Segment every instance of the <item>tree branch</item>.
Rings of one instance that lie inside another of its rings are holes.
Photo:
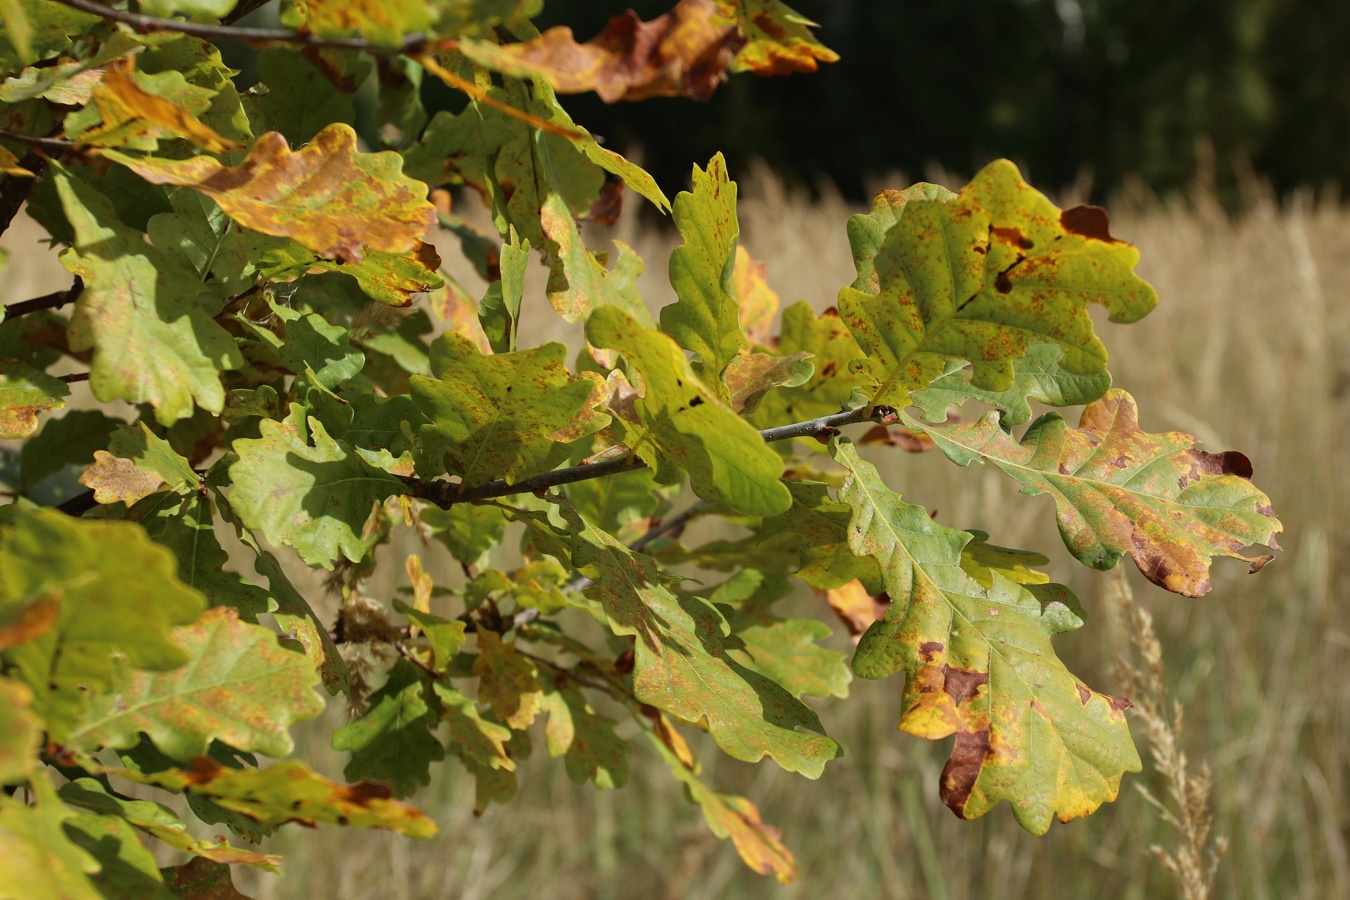
[[[57,309],[76,300],[84,289],[83,280],[77,277],[71,287],[67,290],[54,292],[43,296],[13,304],[4,307],[3,321],[7,321],[34,312],[47,309]]]
[[[91,0],[54,0],[58,3],[109,20],[129,25],[139,32],[170,31],[214,41],[223,40],[253,44],[287,43],[305,46],[365,51],[376,54],[395,55],[418,52],[426,48],[427,37],[419,33],[407,36],[397,45],[391,46],[373,44],[362,38],[327,37],[297,31],[196,23],[180,19],[161,18],[128,11],[116,10]]]
[[[496,498],[517,494],[542,492],[554,487],[646,468],[647,464],[635,456],[625,456],[588,465],[584,464],[550,472],[514,483],[496,480],[472,487],[445,481],[423,481],[410,477],[402,479],[407,486],[409,495],[447,509],[455,504]],[[760,434],[767,443],[802,437],[813,437],[824,442],[838,433],[839,427],[868,421],[883,424],[895,420],[896,412],[892,407],[878,406],[868,415],[862,407],[801,422],[762,430]]]

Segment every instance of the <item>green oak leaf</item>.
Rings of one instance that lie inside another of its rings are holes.
[[[849,545],[848,526],[853,512],[849,505],[830,498],[827,484],[815,481],[784,480],[793,498],[793,506],[784,513],[764,520],[759,541],[766,548],[797,552],[800,562],[796,576],[817,589],[828,590],[858,579],[875,589],[881,579],[875,563],[871,558],[856,556]]]
[[[459,476],[464,485],[478,485],[498,477],[514,483],[552,469],[567,457],[567,445],[551,435],[569,424],[593,393],[590,381],[571,377],[563,364],[568,348],[555,341],[530,350],[484,356],[472,341],[454,332],[446,332],[433,344],[431,363],[433,378],[413,376],[410,380],[413,397],[429,422],[418,432],[422,444],[418,473],[427,478],[446,471]]]
[[[1056,343],[1065,353],[1059,365],[1069,374],[1090,375],[1105,371],[1106,350],[1094,333],[1087,306],[1102,303],[1113,322],[1137,322],[1157,304],[1153,288],[1132,273],[1139,256],[1135,248],[1108,235],[1105,213],[1094,207],[1078,207],[1062,212],[1024,182],[1011,162],[997,161],[984,168],[958,196],[948,202],[910,199],[871,260],[860,264],[860,281],[867,265],[875,265],[878,293],[847,287],[840,291],[839,311],[867,357],[853,366],[865,380],[873,403],[901,407],[909,405],[909,391],[922,389],[944,374],[952,357],[972,363],[971,384],[978,388],[1000,392],[1013,384],[1013,363],[1036,341]]]
[[[527,729],[540,711],[543,693],[534,663],[519,653],[514,643],[504,642],[498,634],[481,628],[478,633],[478,656],[473,667],[473,674],[479,678],[478,702],[490,705],[497,720],[514,730]]]
[[[84,714],[91,698],[114,689],[117,656],[146,671],[167,671],[186,663],[191,657],[173,638],[170,628],[194,622],[206,604],[202,596],[175,578],[176,562],[168,551],[150,542],[141,529],[131,523],[82,521],[51,510],[20,511],[14,525],[0,531],[0,609],[41,595],[50,598],[60,607],[55,624],[35,639],[3,651],[18,677],[34,691],[33,710],[42,718],[51,740],[63,742]]]
[[[886,189],[873,197],[870,212],[851,216],[846,227],[849,242],[854,259],[857,276],[852,286],[856,290],[869,294],[879,294],[881,289],[880,280],[875,267],[875,260],[890,230],[900,218],[906,205],[911,201],[926,200],[945,204],[959,196],[941,185],[919,183],[900,191]]]
[[[806,301],[801,301],[783,310],[778,352],[784,357],[809,352],[814,370],[810,378],[803,383],[786,385],[769,392],[754,412],[751,420],[763,427],[808,420],[837,413],[856,404],[850,401],[854,390],[862,385],[862,379],[849,371],[849,363],[863,353],[834,308],[817,314]]]
[[[941,777],[942,800],[961,818],[975,818],[1007,799],[1019,824],[1032,833],[1043,834],[1056,816],[1062,821],[1086,815],[1116,797],[1122,773],[1142,768],[1123,712],[1130,702],[1093,691],[1072,675],[1055,654],[1050,637],[1082,625],[1081,612],[1073,595],[1059,584],[1020,585],[992,571],[977,581],[962,568],[962,551],[972,536],[935,523],[924,508],[905,503],[881,481],[875,467],[859,458],[851,442],[838,439],[831,454],[850,474],[838,496],[854,510],[848,536],[854,552],[875,558],[892,603],[884,618],[869,628],[859,644],[853,667],[860,676],[873,678],[905,673],[900,729],[931,740],[956,735],[956,744]]]
[[[720,748],[735,758],[752,763],[768,756],[785,769],[818,779],[828,761],[842,754],[838,744],[826,736],[816,714],[781,685],[733,660],[727,653],[728,624],[716,607],[699,597],[678,597],[663,584],[656,564],[580,519],[574,511],[564,505],[563,513],[572,529],[572,565],[595,582],[585,594],[602,604],[614,634],[635,636],[634,692],[637,699],[692,723],[707,720],[710,733]]]
[[[661,309],[661,328],[683,348],[696,354],[695,371],[723,402],[730,404],[730,395],[721,378],[726,368],[748,344],[739,322],[739,308],[733,278],[739,228],[736,213],[737,186],[728,177],[724,158],[720,153],[711,158],[706,172],[695,165],[693,171],[693,192],[680,192],[673,203],[673,220],[685,243],[672,252],[669,267],[670,282],[679,300]]]
[[[235,440],[233,447],[239,458],[229,469],[233,486],[229,501],[243,523],[249,528],[260,530],[271,544],[293,546],[308,565],[331,569],[340,555],[353,562],[360,561],[367,550],[360,534],[375,504],[404,489],[402,481],[363,460],[346,443],[332,439],[317,418],[307,418],[314,444],[306,440],[294,415],[283,421],[261,420],[259,426],[261,438]]]
[[[442,714],[449,726],[450,742],[448,748],[476,779],[475,814],[481,814],[492,802],[505,803],[513,796],[516,788],[515,764],[510,747],[513,736],[512,730],[482,717],[473,701],[440,681],[433,683],[434,691],[442,706]]]
[[[524,280],[529,258],[528,254],[531,244],[529,240],[521,241],[513,228],[508,228],[508,241],[501,246],[498,262],[499,277],[492,281],[479,304],[478,316],[483,331],[493,352],[499,354],[515,351],[520,311],[524,290]]]
[[[168,18],[181,14],[187,17],[204,17],[218,20],[223,18],[236,7],[238,0],[144,0],[138,4],[138,9],[146,15]]]
[[[187,35],[166,35],[160,32],[152,46],[137,56],[136,71],[149,74],[170,71],[181,73],[187,82],[210,92],[209,107],[196,117],[224,137],[245,145],[251,143],[253,135],[232,77],[238,73],[224,64],[219,49],[205,39]],[[147,191],[149,186],[137,179],[141,192]]]
[[[101,869],[98,860],[72,841],[63,826],[78,814],[60,802],[48,778],[43,775],[30,782],[38,801],[36,805],[27,805],[6,793],[0,793],[0,846],[5,849],[0,855],[0,897],[4,900],[30,900],[34,898],[61,898],[65,900],[101,900],[105,896],[89,879]]]
[[[69,342],[74,351],[93,350],[90,384],[98,399],[150,403],[160,424],[169,425],[192,414],[195,404],[218,415],[225,404],[221,372],[242,367],[244,360],[232,337],[212,317],[215,311],[202,302],[203,287],[195,275],[175,257],[163,253],[117,219],[108,201],[88,184],[57,171],[56,182],[64,208],[75,230],[75,245],[60,254],[63,265],[86,282],[69,325]]]
[[[6,5],[4,20],[5,28],[0,31],[0,74],[16,72],[25,66],[56,55],[70,46],[72,36],[86,32],[99,21],[97,17],[51,0],[19,0]]]
[[[958,407],[971,398],[1004,411],[999,422],[1005,429],[1031,421],[1032,411],[1028,399],[1058,407],[1083,405],[1101,398],[1111,388],[1112,378],[1106,371],[1086,375],[1067,372],[1059,364],[1063,351],[1056,343],[1033,343],[1028,347],[1026,355],[1013,363],[1014,374],[1011,386],[999,392],[974,387],[971,383],[973,368],[958,361],[949,364],[948,371],[923,390],[911,392],[910,403],[922,410],[928,421],[943,422],[950,407]]]
[[[182,187],[169,189],[167,196],[174,212],[155,215],[148,220],[147,231],[153,245],[165,253],[187,262],[200,280],[228,286],[231,291],[242,293],[259,278],[268,276],[278,257],[300,256],[297,274],[305,272],[304,264],[314,255],[292,240],[263,234],[244,227],[231,220],[209,196]]]
[[[582,692],[560,677],[550,678],[548,688],[542,699],[542,709],[549,717],[545,732],[546,746],[551,757],[564,756],[565,769],[570,780],[577,784],[593,782],[598,789],[622,788],[627,782],[629,770],[627,758],[632,745],[614,732],[615,720],[599,715],[587,701]]]
[[[411,624],[416,626],[425,636],[433,652],[432,666],[439,670],[444,670],[464,645],[467,623],[459,619],[448,619],[417,610],[396,599],[393,604],[396,611],[406,616]]]
[[[294,49],[275,45],[263,49],[257,56],[257,76],[261,86],[256,85],[248,92],[247,101],[258,131],[273,130],[281,132],[292,147],[301,147],[329,123],[340,122],[356,127],[356,115],[351,96],[339,90],[331,78]],[[369,64],[363,60],[358,71],[340,73],[350,80],[353,91],[368,74]]]
[[[572,322],[586,318],[593,308],[604,305],[618,306],[646,327],[653,327],[650,310],[638,291],[637,282],[644,269],[644,261],[627,245],[617,240],[618,258],[612,270],[607,268],[604,256],[592,252],[584,244],[576,221],[564,200],[558,194],[548,194],[541,208],[541,222],[544,234],[559,247],[551,268],[547,285],[547,294],[555,310],[565,321]]]
[[[319,679],[304,655],[280,647],[272,630],[240,620],[235,610],[216,606],[190,625],[175,629],[174,635],[195,663],[162,674],[119,668],[115,694],[94,699],[86,716],[67,736],[68,747],[90,750],[103,746],[124,749],[135,745],[143,732],[165,753],[180,760],[205,755],[211,740],[221,740],[238,750],[282,758],[293,751],[289,725],[318,715],[325,705],[313,689]]]
[[[773,515],[788,509],[792,498],[779,479],[782,471],[781,457],[766,444],[752,426],[729,409],[694,374],[681,348],[669,336],[644,328],[620,309],[610,306],[597,308],[586,323],[587,340],[595,347],[618,350],[641,376],[640,394],[634,404],[642,425],[630,425],[616,417],[612,423],[630,449],[655,469],[657,481],[670,484],[686,471],[695,494],[705,499],[722,502],[749,515]]]
[[[430,531],[432,537],[447,548],[454,559],[464,565],[477,567],[482,564],[485,554],[502,541],[507,523],[503,512],[499,507],[461,503],[444,510],[429,505],[418,512],[421,521]]]
[[[200,480],[189,461],[177,453],[167,441],[153,433],[143,421],[123,426],[114,431],[108,443],[108,450],[113,456],[131,461],[141,470],[159,477],[171,491],[183,493],[194,491],[200,487]]]
[[[23,363],[0,359],[0,439],[18,439],[30,437],[38,428],[37,413],[62,408],[70,390],[65,383]]]
[[[1251,462],[1237,451],[1214,453],[1198,449],[1194,437],[1178,432],[1154,435],[1140,431],[1136,403],[1128,393],[1115,389],[1085,408],[1078,430],[1069,428],[1059,414],[1046,414],[1030,426],[1019,443],[1001,429],[997,413],[991,413],[974,423],[941,427],[921,426],[953,461],[964,466],[975,460],[992,462],[1023,485],[1024,494],[1048,493],[1055,501],[1061,535],[1074,556],[1093,568],[1110,569],[1127,552],[1150,582],[1192,598],[1210,591],[1210,561],[1216,554],[1251,562],[1253,572],[1271,559],[1267,556],[1248,558],[1238,552],[1245,546],[1258,543],[1277,548],[1275,535],[1283,530],[1266,495],[1250,483]]]
[[[131,825],[121,818],[81,812],[63,822],[67,837],[97,860],[101,868],[91,879],[104,898],[133,898],[149,900],[174,900],[175,895],[166,887],[154,856],[141,843]]]
[[[28,780],[38,765],[38,753],[42,745],[43,723],[30,708],[34,698],[33,691],[22,682],[7,678],[0,678],[0,785],[16,784]]]
[[[332,737],[332,749],[353,754],[343,771],[347,779],[373,779],[389,783],[396,797],[406,797],[430,782],[430,765],[444,758],[444,748],[434,734],[439,719],[423,696],[428,687],[420,671],[406,660],[401,660],[390,671],[388,681],[366,699],[367,713],[337,730]]]

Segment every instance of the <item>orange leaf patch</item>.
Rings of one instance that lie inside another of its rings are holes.
[[[322,256],[360,263],[365,248],[401,255],[413,250],[436,220],[434,207],[426,200],[427,186],[402,174],[402,160],[395,152],[361,153],[356,151],[356,134],[350,126],[338,122],[325,127],[302,149],[292,153],[281,133],[269,132],[259,138],[242,165],[227,168],[211,157],[200,156],[185,160],[139,159],[109,150],[105,155],[131,168],[151,183],[181,185],[212,197],[225,213],[240,224],[266,234],[292,238]]]

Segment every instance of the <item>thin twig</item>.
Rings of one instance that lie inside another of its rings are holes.
[[[423,481],[410,477],[402,479],[407,486],[409,495],[446,509],[456,504],[527,493],[540,493],[554,487],[646,468],[647,464],[635,456],[625,456],[603,462],[560,469],[514,483],[496,480],[472,487],[445,481]],[[767,442],[809,437],[827,439],[837,434],[840,426],[865,422],[885,423],[894,419],[895,411],[891,407],[877,406],[869,416],[864,409],[847,410],[831,415],[763,430],[759,434]]]
[[[57,379],[67,384],[88,381],[91,376],[91,372],[81,372],[61,376],[57,376]]]
[[[286,43],[307,46],[364,51],[376,54],[395,55],[418,52],[426,47],[427,37],[419,33],[407,36],[397,45],[376,45],[362,38],[328,37],[298,31],[195,23],[181,19],[162,18],[111,8],[91,0],[54,0],[58,3],[109,20],[129,25],[140,33],[159,31],[175,32],[210,40],[223,40],[253,44]]]
[[[647,531],[629,545],[629,549],[635,552],[641,552],[653,541],[682,527],[692,519],[709,509],[712,505],[708,500],[700,500],[678,514],[667,519],[653,524]],[[583,592],[594,583],[593,579],[583,575],[578,575],[565,586],[564,590],[575,592]]]
[[[33,312],[49,309],[57,309],[76,300],[84,289],[83,280],[77,277],[71,287],[63,291],[58,291],[32,299],[9,305],[4,308],[3,320],[8,321]]]
[[[58,155],[78,148],[78,143],[64,139],[30,135],[5,129],[0,129],[0,138],[20,143],[38,150]],[[32,169],[26,162],[21,161],[20,166],[32,172]],[[25,156],[24,160],[28,160],[28,156]]]
[[[433,679],[439,679],[442,673],[416,656],[402,641],[393,644],[400,655],[432,676]]]

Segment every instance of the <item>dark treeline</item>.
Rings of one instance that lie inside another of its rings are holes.
[[[1099,198],[1135,176],[1160,193],[1190,186],[1198,176],[1231,193],[1244,171],[1256,171],[1282,191],[1304,184],[1320,185],[1350,182],[1350,4],[1343,0],[1178,0],[1144,3],[1121,0],[792,0],[793,8],[821,23],[820,37],[843,58],[815,75],[768,79],[734,76],[708,104],[674,98],[607,107],[591,94],[567,99],[574,117],[621,151],[639,143],[645,163],[665,186],[685,182],[690,164],[723,149],[735,172],[757,156],[808,184],[825,175],[851,197],[861,197],[870,178],[899,169],[917,179],[931,163],[965,175],[996,156],[1012,158],[1038,185],[1063,187],[1087,173]],[[672,0],[547,0],[544,24],[570,23],[581,41],[598,34],[610,16],[631,6],[646,20],[669,9]]]

